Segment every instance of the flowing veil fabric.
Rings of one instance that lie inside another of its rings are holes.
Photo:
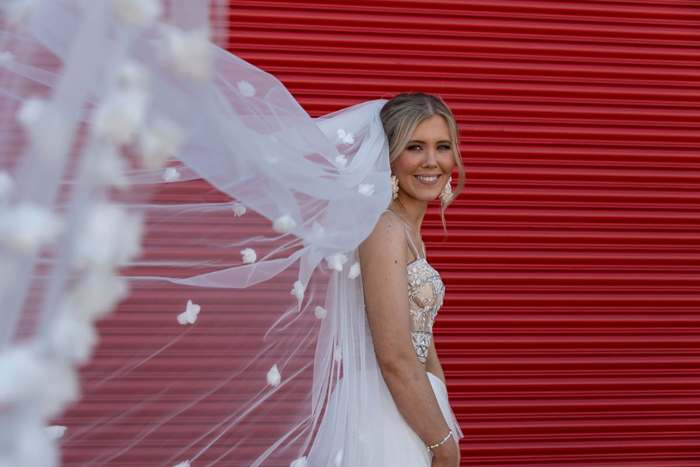
[[[196,0],[15,0],[1,2],[4,12],[0,41],[0,294],[3,302],[0,363],[0,466],[50,466],[58,464],[57,442],[70,454],[70,465],[234,465],[407,465],[404,457],[384,458],[387,433],[376,433],[382,418],[402,422],[378,370],[365,317],[357,247],[370,233],[391,197],[388,148],[378,113],[385,101],[373,101],[312,120],[277,79],[208,42],[208,6]],[[69,405],[77,401],[64,437],[55,442],[57,428],[47,429]],[[155,291],[171,299],[144,307],[131,306]],[[191,201],[168,195],[174,185],[179,192],[193,193]],[[202,180],[219,190],[217,196],[202,190]],[[413,457],[416,444],[408,443],[403,454]],[[99,323],[121,299],[123,306]]]

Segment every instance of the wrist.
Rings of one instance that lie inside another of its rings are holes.
[[[450,429],[448,434],[439,442],[435,444],[431,445],[426,445],[426,449],[430,452],[433,452],[434,455],[443,450],[439,449],[441,448],[447,444],[451,444],[452,443],[448,443],[449,439],[453,437],[453,433],[451,429]]]

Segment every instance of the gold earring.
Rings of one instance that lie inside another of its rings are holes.
[[[398,195],[399,185],[398,179],[393,173],[391,177],[392,189],[392,200],[398,199]]]
[[[445,186],[439,196],[439,197],[444,205],[445,204],[449,202],[452,196],[451,183],[452,179],[450,176],[450,178]]]

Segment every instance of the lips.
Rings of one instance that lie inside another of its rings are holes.
[[[420,181],[422,183],[431,185],[436,183],[437,181],[440,177],[440,175],[415,175],[414,177]]]

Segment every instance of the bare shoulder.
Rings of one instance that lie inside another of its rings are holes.
[[[370,235],[360,246],[360,252],[361,256],[368,256],[372,258],[395,259],[405,262],[406,253],[405,226],[399,217],[392,212],[386,211],[380,217],[374,229]]]

